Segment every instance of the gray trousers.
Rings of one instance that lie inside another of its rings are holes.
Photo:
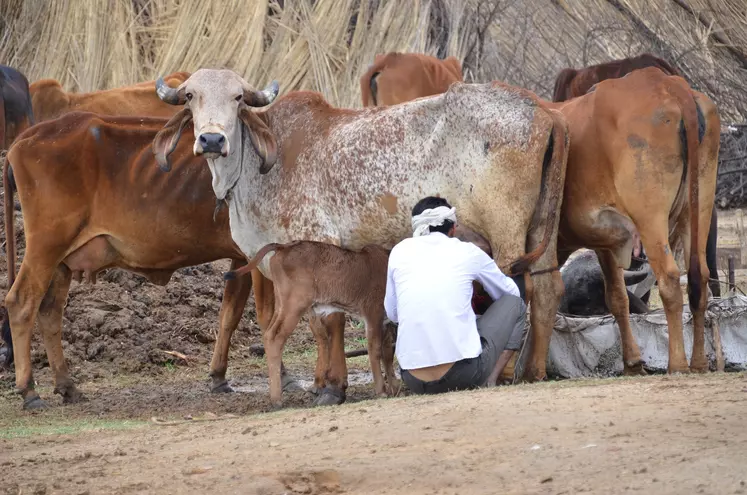
[[[482,346],[482,352],[478,357],[461,360],[455,363],[441,379],[432,381],[423,381],[410,374],[407,370],[401,370],[402,379],[413,394],[433,394],[456,390],[462,390],[475,388],[486,385],[489,376],[495,368],[499,356],[505,350],[519,351],[525,331],[526,305],[520,297],[506,294],[493,303],[483,315],[479,317],[476,324]]]

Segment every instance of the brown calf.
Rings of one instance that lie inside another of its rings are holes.
[[[461,63],[454,56],[441,60],[425,54],[392,52],[390,53],[377,55],[374,62],[360,80],[362,102],[364,107],[373,106],[387,106],[401,103],[418,98],[445,93],[453,82],[463,82]]]
[[[326,243],[310,241],[296,241],[286,244],[269,244],[262,247],[248,265],[225,274],[227,281],[247,274],[258,266],[269,252],[275,252],[269,263],[274,286],[275,310],[269,325],[262,334],[268,363],[271,402],[278,405],[281,400],[281,355],[286,340],[296,327],[302,315],[310,310],[321,316],[341,311],[362,316],[365,320],[369,359],[377,395],[385,395],[385,384],[380,365],[383,357],[387,376],[386,394],[392,395],[394,378],[393,363],[393,354],[390,349],[382,354],[383,327],[386,318],[384,302],[389,251],[377,245],[367,245],[357,252]],[[318,358],[317,367],[325,365]]]

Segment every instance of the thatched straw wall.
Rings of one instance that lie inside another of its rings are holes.
[[[338,106],[360,106],[358,78],[378,53],[392,50],[425,52],[441,56],[454,55],[464,60],[467,80],[499,79],[529,88],[548,98],[556,72],[565,67],[587,65],[647,51],[662,55],[681,68],[693,85],[715,99],[726,122],[742,122],[747,116],[747,4],[742,0],[266,0],[3,0],[0,4],[0,62],[21,69],[32,81],[44,77],[57,78],[68,90],[87,91],[142,81],[171,71],[223,66],[232,67],[257,87],[277,78],[282,90],[317,89]]]

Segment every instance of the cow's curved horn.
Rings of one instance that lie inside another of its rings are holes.
[[[262,107],[271,104],[279,93],[279,83],[276,81],[272,81],[266,88],[260,91],[257,91],[253,89],[246,84],[244,86],[244,94],[243,99],[246,104],[251,107]]]
[[[172,105],[183,105],[186,101],[185,92],[167,85],[162,77],[159,77],[156,82],[156,91],[160,99],[165,102]]]

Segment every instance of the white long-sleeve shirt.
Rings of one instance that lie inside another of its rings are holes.
[[[437,232],[424,236],[409,238],[396,245],[391,251],[388,264],[387,286],[384,304],[388,319],[399,323],[396,347],[396,356],[402,369],[411,370],[477,357],[482,349],[476,325],[476,317],[471,305],[473,280],[480,282],[491,297],[496,300],[504,294],[519,296],[519,290],[513,280],[502,273],[492,259],[475,245]]]

